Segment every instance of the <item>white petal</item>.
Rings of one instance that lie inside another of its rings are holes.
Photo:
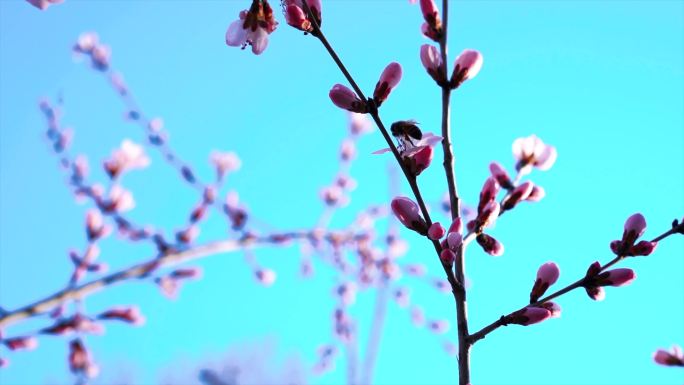
[[[266,48],[268,44],[268,34],[265,29],[259,27],[254,31],[248,34],[248,39],[251,43],[252,47],[252,52],[257,55],[261,54]]]

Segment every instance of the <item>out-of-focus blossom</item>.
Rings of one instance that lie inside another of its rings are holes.
[[[531,202],[537,202],[541,200],[545,197],[546,193],[543,187],[536,185],[534,185],[531,192],[530,193],[525,200]]]
[[[335,291],[335,295],[339,297],[341,301],[345,306],[353,305],[356,299],[357,289],[355,282],[345,282],[345,283],[338,285]]]
[[[65,0],[26,0],[28,3],[41,10],[46,10],[50,5],[62,3]]]
[[[98,315],[97,318],[105,320],[118,320],[132,324],[138,326],[145,324],[145,318],[140,312],[139,308],[135,306],[130,307],[113,307]]]
[[[351,135],[360,135],[368,133],[372,131],[372,123],[365,114],[359,113],[349,112],[349,127]]]
[[[513,189],[514,187],[513,183],[505,169],[497,162],[491,162],[489,168],[492,176],[500,186],[508,190]]]
[[[230,24],[226,32],[225,37],[226,44],[229,46],[245,48],[250,45],[254,54],[259,55],[265,50],[268,44],[268,37],[276,28],[278,24],[273,15],[272,9],[267,0],[253,0],[252,4],[249,10],[244,10],[240,12],[239,19]]]
[[[466,49],[456,58],[454,70],[451,77],[450,84],[452,88],[457,88],[465,81],[474,78],[479,72],[483,63],[483,58],[480,52],[470,49]]]
[[[150,160],[144,152],[144,148],[128,139],[125,139],[119,148],[113,151],[111,157],[104,161],[104,167],[106,172],[113,178],[115,178],[127,171],[135,169],[141,169],[146,167],[150,164]]]
[[[397,303],[400,307],[407,307],[410,303],[410,293],[408,289],[404,287],[403,287],[396,289],[394,293],[394,298]]]
[[[77,375],[82,375],[88,378],[95,378],[99,373],[99,367],[94,362],[89,351],[86,348],[80,339],[71,340],[70,347],[70,352],[68,358],[69,365],[71,372]]]
[[[532,166],[544,171],[550,169],[555,162],[557,157],[557,152],[555,147],[546,144],[535,135],[524,138],[519,138],[514,141],[512,147],[514,156],[516,160],[516,170],[522,175],[530,173]]]
[[[227,152],[213,151],[210,156],[210,160],[216,169],[218,179],[222,179],[225,174],[233,172],[239,170],[242,164],[240,159],[235,152]]]
[[[331,100],[337,107],[356,113],[367,113],[367,104],[359,98],[354,91],[341,84],[335,84],[329,92],[329,96]]]
[[[276,278],[276,274],[273,270],[267,269],[259,269],[255,271],[255,276],[258,282],[267,287],[270,286],[275,282]]]
[[[349,139],[347,139],[342,142],[340,150],[340,156],[343,161],[349,161],[353,159],[355,157],[356,153],[356,146],[354,141]]]
[[[102,210],[109,213],[114,212],[123,212],[128,211],[135,207],[135,202],[132,193],[119,185],[116,185],[111,188],[108,196],[108,200],[102,203]]]
[[[381,75],[379,80],[376,85],[373,95],[373,99],[378,107],[386,100],[392,90],[394,89],[401,79],[402,75],[402,68],[400,64],[392,61],[384,70]]]
[[[176,237],[177,241],[184,244],[188,244],[193,242],[197,237],[200,231],[199,226],[195,225],[191,225],[184,229],[177,232]]]
[[[430,44],[423,44],[420,49],[420,60],[427,72],[438,84],[443,84],[446,80],[444,74],[442,70],[442,61],[441,56],[437,48]]]
[[[34,337],[27,336],[29,337],[18,337],[6,339],[3,339],[2,342],[8,349],[13,350],[31,350],[35,349],[38,345],[38,340]]]
[[[435,320],[429,322],[428,327],[431,331],[437,334],[443,334],[449,331],[450,327],[450,325],[449,321],[445,320]]]
[[[684,354],[681,348],[677,345],[673,345],[670,351],[663,349],[659,349],[653,354],[653,358],[656,363],[661,365],[668,366],[684,366]]]
[[[540,266],[537,272],[537,276],[534,284],[530,294],[530,303],[534,303],[545,293],[548,288],[556,282],[559,277],[560,271],[557,264],[553,262],[547,262]]]
[[[420,0],[420,6],[423,17],[425,21],[422,25],[421,28],[422,33],[427,37],[435,41],[439,41],[442,35],[442,24],[438,8],[434,0]]]
[[[87,236],[90,241],[96,240],[105,236],[109,233],[110,229],[109,227],[105,225],[100,210],[96,209],[89,209],[86,214],[86,230]]]
[[[320,192],[320,196],[326,205],[332,207],[341,207],[347,205],[349,202],[349,196],[345,195],[344,191],[339,185],[333,185],[322,188]]]
[[[409,198],[400,196],[393,199],[391,203],[391,208],[394,214],[403,225],[409,229],[417,232],[422,235],[427,235],[428,227],[420,212],[418,205]]]
[[[306,32],[310,32],[313,31],[313,24],[309,17],[308,13],[306,11],[302,0],[283,0],[282,3],[285,16],[287,23],[293,27]],[[316,23],[320,27],[322,20],[322,9],[320,0],[307,0],[307,3],[314,17]]]
[[[616,255],[625,256],[646,256],[652,253],[655,249],[657,245],[657,242],[641,241],[636,244],[636,240],[642,236],[646,228],[646,221],[642,214],[636,213],[629,217],[625,223],[623,235],[621,240],[612,241],[610,245],[611,249]]]

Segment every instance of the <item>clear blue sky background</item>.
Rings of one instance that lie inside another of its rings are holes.
[[[321,208],[317,190],[332,179],[340,139],[345,135],[345,116],[326,97],[330,86],[344,79],[317,42],[282,23],[260,57],[224,45],[224,31],[249,1],[69,1],[42,13],[22,1],[2,0],[0,8],[0,305],[11,309],[44,296],[64,284],[69,272],[66,250],[83,245],[83,206],[76,206],[42,137],[44,125],[35,103],[40,96],[64,95],[66,123],[76,128],[75,149],[100,162],[125,136],[142,142],[141,131],[121,120],[122,107],[99,75],[72,60],[70,48],[80,32],[94,30],[113,48],[113,64],[122,71],[147,114],[164,117],[175,150],[194,165],[205,180],[212,175],[206,158],[212,149],[238,151],[244,161],[242,170],[230,181],[257,216],[280,230],[314,225]],[[495,259],[473,248],[469,254],[471,328],[476,330],[524,303],[539,264],[554,259],[561,267],[560,285],[576,280],[593,260],[609,260],[608,242],[621,235],[624,220],[635,211],[644,213],[650,226],[646,236],[656,236],[684,214],[684,4],[680,1],[459,1],[451,3],[450,60],[464,48],[478,48],[486,58],[481,73],[454,94],[453,117],[459,188],[466,200],[474,203],[491,159],[512,166],[510,144],[515,138],[535,133],[558,148],[559,160],[549,172],[532,175],[549,193],[541,203],[523,206],[502,219],[493,233],[506,245],[506,255]],[[320,265],[315,280],[303,281],[297,277],[298,249],[257,251],[260,262],[279,271],[279,281],[270,289],[255,284],[241,254],[220,255],[198,263],[205,269],[205,279],[187,284],[176,302],[165,300],[152,285],[134,283],[89,298],[88,308],[97,311],[111,304],[139,303],[149,320],[143,328],[112,325],[105,336],[88,339],[102,370],[101,384],[127,378],[149,385],[236,346],[274,344],[274,368],[293,356],[307,366],[314,362],[316,346],[330,340],[331,287],[335,275]],[[526,328],[512,326],[496,332],[474,347],[472,360],[474,384],[682,384],[684,372],[654,365],[650,356],[655,349],[684,341],[684,242],[681,237],[663,242],[654,255],[624,262],[637,270],[638,278],[630,287],[608,289],[604,303],[591,302],[580,290],[562,298],[563,318]],[[404,78],[381,111],[387,121],[416,118],[426,130],[436,130],[439,120],[439,93],[418,60],[421,18],[419,8],[404,1],[339,1],[324,1],[324,29],[363,88],[370,92],[385,64],[396,60],[404,66]],[[411,326],[406,313],[391,305],[375,377],[380,384],[455,383],[456,362],[441,351],[437,337]],[[124,183],[135,192],[138,205],[131,217],[172,230],[180,226],[197,198],[155,154],[151,169],[129,175]],[[38,350],[11,354],[12,366],[0,371],[0,384],[69,383],[64,338],[42,338]],[[368,155],[384,143],[376,131],[362,140],[353,172],[360,185],[349,208],[335,217],[334,226],[347,225],[357,209],[387,200],[386,158]],[[137,261],[153,252],[149,246],[132,246],[112,238],[104,243],[102,258],[116,269]],[[429,316],[452,318],[452,299],[417,281],[408,281]],[[438,160],[419,180],[430,202],[439,201],[445,186]],[[406,260],[426,263],[434,275],[441,270],[425,242],[406,232],[412,248]],[[367,330],[373,295],[364,295],[356,309],[362,330]],[[205,225],[200,241],[215,239],[225,232],[216,216]],[[323,384],[344,382],[346,364],[341,360],[336,371],[311,381]],[[38,326],[31,324],[6,330],[11,335]]]

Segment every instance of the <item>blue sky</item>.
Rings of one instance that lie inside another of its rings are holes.
[[[346,117],[326,97],[331,85],[345,81],[319,43],[281,22],[262,56],[224,46],[224,31],[249,1],[68,1],[43,13],[21,1],[0,1],[0,306],[11,309],[45,296],[64,284],[70,271],[66,250],[83,245],[83,206],[76,205],[42,136],[44,124],[36,106],[38,97],[64,95],[65,123],[76,129],[74,150],[100,162],[126,137],[143,142],[141,131],[121,119],[123,108],[101,77],[82,64],[75,64],[69,48],[82,31],[96,31],[113,49],[113,63],[124,75],[146,113],[164,118],[174,148],[207,180],[213,173],[206,160],[211,149],[237,151],[244,166],[229,182],[257,217],[278,230],[313,226],[322,209],[317,191],[334,177],[339,142],[345,135]],[[466,201],[474,203],[492,159],[512,167],[511,144],[515,138],[534,133],[558,148],[559,158],[552,170],[531,177],[546,189],[547,197],[538,204],[523,206],[500,221],[492,233],[506,245],[506,255],[495,259],[472,247],[469,258],[471,329],[478,329],[524,303],[538,266],[551,259],[561,266],[560,284],[572,283],[595,260],[609,260],[608,242],[620,236],[625,218],[641,211],[649,222],[648,238],[659,234],[684,213],[684,4],[679,1],[458,1],[450,6],[450,61],[464,48],[476,48],[484,54],[484,69],[453,96],[454,138],[459,189]],[[280,280],[270,289],[255,284],[241,254],[220,255],[197,263],[206,271],[203,280],[187,284],[175,303],[160,296],[154,286],[136,282],[89,298],[87,307],[96,311],[112,304],[139,304],[149,320],[143,329],[112,325],[105,336],[88,339],[102,370],[101,384],[127,376],[137,383],[156,384],[166,375],[241,346],[272,344],[277,363],[296,358],[306,367],[313,363],[317,346],[330,340],[333,272],[320,265],[313,280],[302,281],[297,274],[298,248],[257,250],[259,262],[278,271]],[[597,304],[578,291],[562,297],[563,317],[527,328],[511,326],[496,332],[474,347],[472,362],[474,384],[675,384],[684,381],[683,371],[653,365],[651,355],[656,348],[684,343],[684,243],[681,237],[663,242],[652,256],[625,261],[639,276],[631,286],[608,289],[606,301]],[[399,61],[405,77],[381,109],[385,121],[416,118],[427,131],[437,131],[440,117],[439,92],[421,66],[417,53],[422,43],[420,8],[405,1],[324,1],[324,31],[367,94],[387,62]],[[390,305],[375,377],[378,384],[455,383],[456,365],[432,334],[412,327],[405,311]],[[154,153],[150,169],[127,176],[125,185],[135,192],[138,205],[131,217],[171,230],[180,226],[197,198]],[[369,155],[384,144],[376,131],[362,139],[352,173],[359,183],[350,206],[334,216],[333,227],[343,227],[364,207],[387,201],[387,158]],[[0,371],[0,384],[70,383],[63,338],[44,338],[36,351],[9,354],[13,365]],[[104,243],[102,257],[114,268],[128,266],[153,252],[151,247],[126,244],[113,238]],[[407,281],[428,315],[451,318],[453,300],[417,281]],[[406,231],[411,250],[405,260],[424,263],[434,276],[442,271],[425,241]],[[445,189],[439,158],[419,179],[428,201],[437,203]],[[366,333],[374,295],[363,293],[353,311]],[[343,383],[346,363],[342,359],[334,372],[311,380],[315,384]],[[226,234],[217,217],[205,224],[200,243]],[[38,327],[32,323],[7,330],[10,335]]]

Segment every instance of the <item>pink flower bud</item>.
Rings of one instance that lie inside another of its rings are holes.
[[[631,246],[638,238],[642,236],[645,231],[646,227],[646,221],[643,215],[639,213],[636,213],[629,217],[626,221],[624,226],[624,230],[622,240],[623,244]]]
[[[545,197],[545,190],[541,187],[542,186],[534,185],[532,190],[528,196],[528,197],[524,200],[532,202],[537,202],[541,200]]]
[[[545,302],[538,306],[551,312],[551,318],[559,318],[561,314],[561,309],[559,305],[554,302]]]
[[[499,185],[504,188],[509,190],[514,188],[512,181],[506,171],[500,164],[496,162],[491,162],[489,168],[491,173],[494,178]]]
[[[424,35],[429,38],[435,41],[439,41],[441,37],[442,28],[441,21],[438,8],[434,0],[420,0],[420,5],[422,14],[425,21],[421,28]]]
[[[655,362],[661,365],[668,366],[684,366],[684,354],[679,346],[673,345],[670,351],[659,349],[654,353],[653,358]]]
[[[596,301],[601,301],[605,299],[605,291],[603,287],[597,286],[586,286],[585,289],[587,293],[590,298]]]
[[[479,230],[484,229],[482,228],[490,227],[494,224],[500,213],[500,206],[498,202],[492,200],[484,206],[480,214],[477,219]]]
[[[421,46],[420,53],[420,58],[423,65],[426,70],[431,77],[438,83],[442,83],[445,81],[443,72],[441,71],[442,63],[441,57],[439,51],[435,46],[429,44],[425,44]]]
[[[403,158],[406,165],[410,172],[414,175],[418,176],[430,165],[433,158],[434,152],[432,147],[428,145],[424,146],[415,147],[410,150],[403,153]]]
[[[303,9],[299,6],[290,2],[290,4],[286,4],[289,2],[285,2],[285,17],[286,21],[289,25],[294,27],[303,31],[310,31],[313,29],[311,23]]]
[[[275,282],[276,278],[276,274],[273,270],[267,269],[259,269],[255,271],[255,276],[257,279],[262,285],[267,287],[272,285]]]
[[[2,341],[8,349],[13,350],[31,350],[35,349],[38,345],[38,340],[34,337],[15,337],[17,338],[6,339]]]
[[[503,255],[504,251],[504,247],[499,241],[492,237],[486,234],[481,234],[476,237],[477,242],[483,249],[487,253],[493,256],[499,256]]]
[[[435,320],[430,322],[429,322],[428,326],[431,331],[437,334],[442,334],[446,333],[450,329],[450,325],[449,321],[445,320]]]
[[[534,307],[526,307],[523,309],[515,312],[507,316],[508,323],[517,324],[525,326],[535,324],[544,321],[552,316],[552,312],[544,308]]]
[[[439,240],[445,235],[446,231],[442,225],[438,222],[435,222],[429,227],[428,232],[428,237],[432,240]]]
[[[463,233],[463,225],[461,217],[456,217],[458,218],[454,219],[448,230],[448,233],[458,233],[459,235]]]
[[[452,88],[456,88],[461,85],[465,81],[474,78],[479,72],[483,63],[483,58],[479,51],[470,49],[466,49],[456,58],[455,67],[450,82]]]
[[[449,266],[449,267],[453,265],[454,261],[455,261],[456,255],[451,249],[445,248],[440,253],[440,259],[444,265]]]
[[[458,249],[462,244],[463,240],[462,235],[461,233],[454,232],[450,232],[447,236],[447,247],[453,251],[458,251]]]
[[[80,339],[76,339],[70,342],[70,352],[68,358],[70,369],[74,374],[86,376],[88,378],[96,377],[99,372],[98,366],[94,363],[90,354]]]
[[[422,235],[427,235],[427,224],[421,215],[417,204],[407,197],[395,197],[391,203],[391,208],[394,214],[403,225],[409,229],[417,232]]]
[[[402,75],[402,69],[400,63],[392,62],[384,69],[376,86],[374,91],[373,98],[379,107],[387,98],[392,90],[400,82]]]
[[[119,320],[125,322],[130,323],[137,326],[144,324],[145,318],[140,312],[138,307],[132,306],[134,307],[114,307],[100,314],[97,318],[101,319],[110,320]]]
[[[333,103],[338,107],[352,112],[361,113],[367,112],[366,103],[360,99],[358,97],[354,91],[343,85],[339,84],[335,84],[328,94]]]
[[[408,275],[414,276],[416,277],[420,277],[425,275],[427,270],[424,265],[420,264],[408,264],[410,265],[406,265],[404,269]]]
[[[600,281],[598,281],[601,286],[622,286],[627,285],[633,281],[636,277],[635,273],[632,269],[626,268],[618,268],[601,273],[598,277]]]
[[[502,208],[504,211],[513,209],[518,203],[528,198],[532,192],[534,185],[531,181],[526,181],[517,187],[512,191],[508,197],[504,202]]]
[[[655,250],[657,246],[657,242],[641,241],[635,245],[630,248],[627,254],[629,256],[647,256],[651,254]]]
[[[490,177],[485,182],[480,193],[478,208],[478,213],[480,213],[486,204],[487,204],[491,201],[494,201],[499,190],[499,186],[497,182],[494,178]]]
[[[559,276],[560,272],[558,266],[553,262],[547,262],[538,269],[537,276],[535,283],[530,294],[530,303],[534,303],[545,293],[548,288],[556,282]]]

